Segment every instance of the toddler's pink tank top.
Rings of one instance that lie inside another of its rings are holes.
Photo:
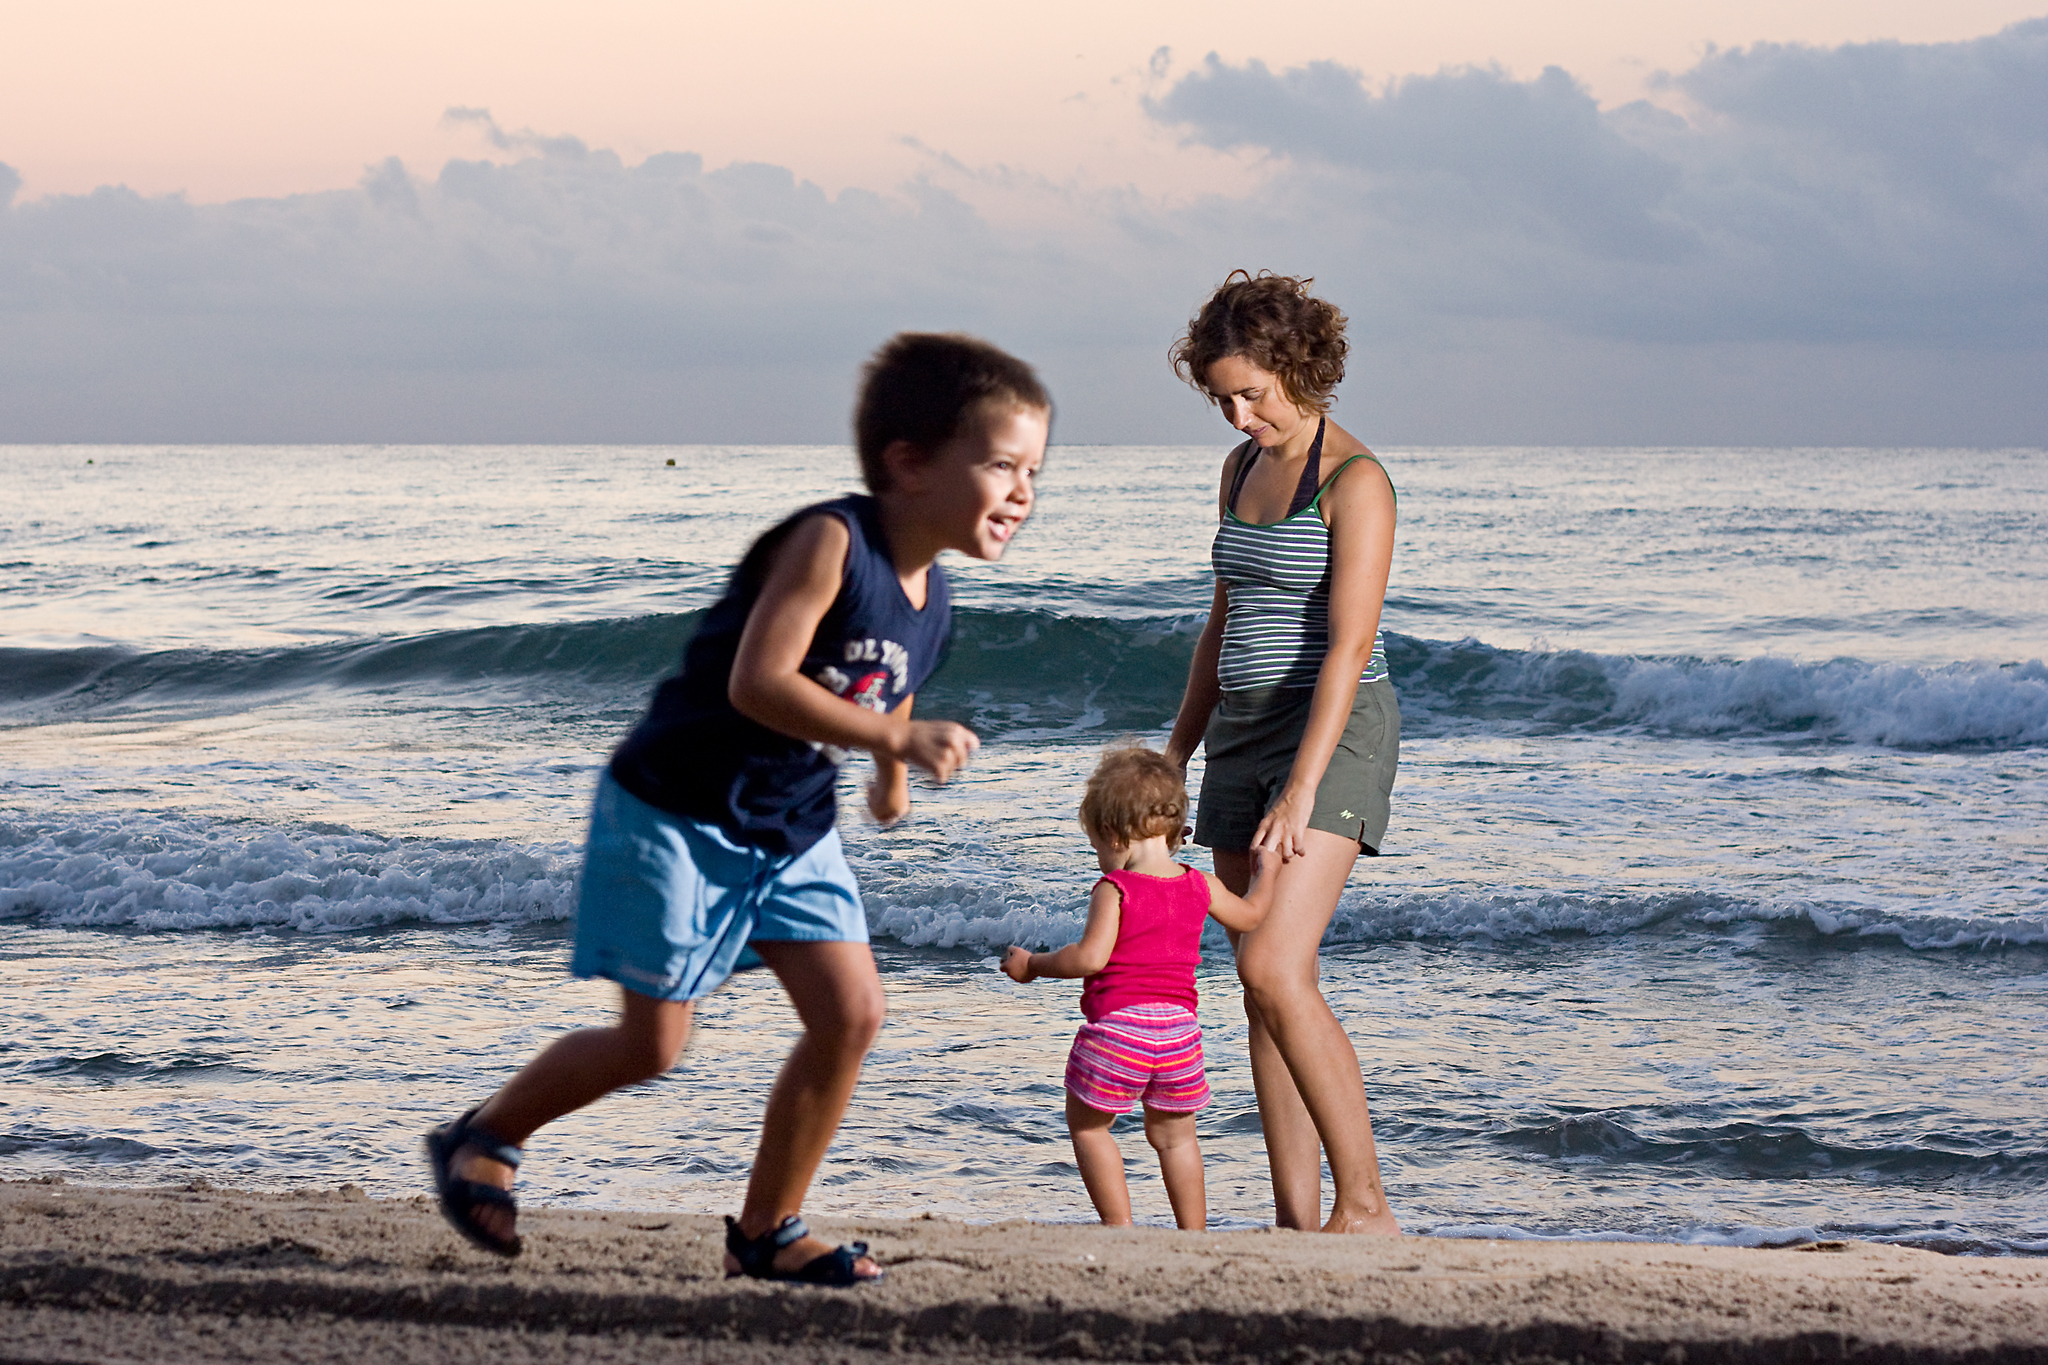
[[[1106,967],[1086,980],[1080,1004],[1085,1017],[1092,1022],[1116,1010],[1138,1004],[1174,1004],[1196,1011],[1195,969],[1199,961],[1199,940],[1209,908],[1210,890],[1205,878],[1196,870],[1184,867],[1179,877],[1157,877],[1126,871],[1107,872],[1103,876],[1123,894],[1118,937]]]

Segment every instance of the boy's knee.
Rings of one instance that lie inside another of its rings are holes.
[[[879,986],[871,992],[862,992],[839,1003],[826,1027],[829,1040],[844,1050],[864,1053],[872,1046],[886,1019],[886,1003]]]
[[[682,1051],[683,1039],[665,1037],[657,1033],[627,1033],[623,1039],[620,1055],[621,1065],[632,1073],[633,1083],[642,1083],[659,1078],[673,1068]]]

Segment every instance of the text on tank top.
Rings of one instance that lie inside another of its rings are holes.
[[[833,828],[836,813],[835,786],[843,752],[784,735],[742,715],[729,701],[728,682],[740,640],[776,550],[802,520],[821,513],[841,520],[850,535],[839,592],[815,631],[798,670],[831,692],[869,710],[890,712],[927,680],[942,658],[951,631],[948,581],[937,563],[927,570],[925,606],[910,604],[887,548],[877,502],[869,495],[852,495],[805,508],[764,534],[748,552],[684,649],[680,671],[659,687],[645,716],[614,753],[609,771],[626,790],[657,808],[722,827],[738,841],[777,855],[803,852]]]
[[[1325,481],[1317,483],[1325,424],[1320,422],[1289,514],[1274,523],[1249,522],[1236,515],[1235,506],[1248,471],[1261,452],[1254,441],[1240,447],[1238,468],[1212,548],[1212,568],[1226,587],[1226,613],[1218,669],[1219,686],[1226,691],[1314,686],[1329,645],[1329,532],[1318,510],[1322,496],[1349,465],[1359,459],[1378,460],[1363,452],[1348,459]],[[1360,682],[1377,682],[1389,676],[1383,634],[1377,629]]]
[[[1184,865],[1178,877],[1156,877],[1128,871],[1111,871],[1102,876],[1120,892],[1121,905],[1117,939],[1104,969],[1087,979],[1080,1002],[1084,1016],[1092,1022],[1129,1005],[1172,1004],[1196,1011],[1195,971],[1200,959],[1199,943],[1210,905],[1210,888],[1204,875]]]

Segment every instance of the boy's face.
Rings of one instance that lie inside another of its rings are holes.
[[[1040,409],[1004,406],[986,410],[937,451],[918,479],[929,500],[929,514],[938,524],[948,547],[982,560],[999,560],[1028,516],[1035,500],[1035,478],[1044,461],[1049,428],[1048,414]]]

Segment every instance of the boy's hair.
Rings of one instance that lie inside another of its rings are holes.
[[[1206,375],[1213,363],[1237,355],[1278,377],[1289,400],[1306,411],[1326,414],[1345,372],[1347,318],[1337,307],[1308,293],[1313,277],[1293,277],[1235,270],[1204,305],[1170,353],[1174,370],[1189,384],[1207,394]]]
[[[1162,754],[1138,745],[1127,745],[1106,751],[1088,782],[1080,808],[1080,819],[1085,830],[1096,839],[1124,846],[1164,834],[1169,849],[1177,849],[1181,842],[1188,805],[1182,771]]]
[[[954,437],[987,406],[1004,405],[1052,412],[1051,398],[1029,365],[988,343],[965,335],[905,332],[885,342],[866,365],[854,420],[856,444],[865,484],[874,494],[888,491],[891,481],[882,453],[893,443],[904,440],[929,457]]]

